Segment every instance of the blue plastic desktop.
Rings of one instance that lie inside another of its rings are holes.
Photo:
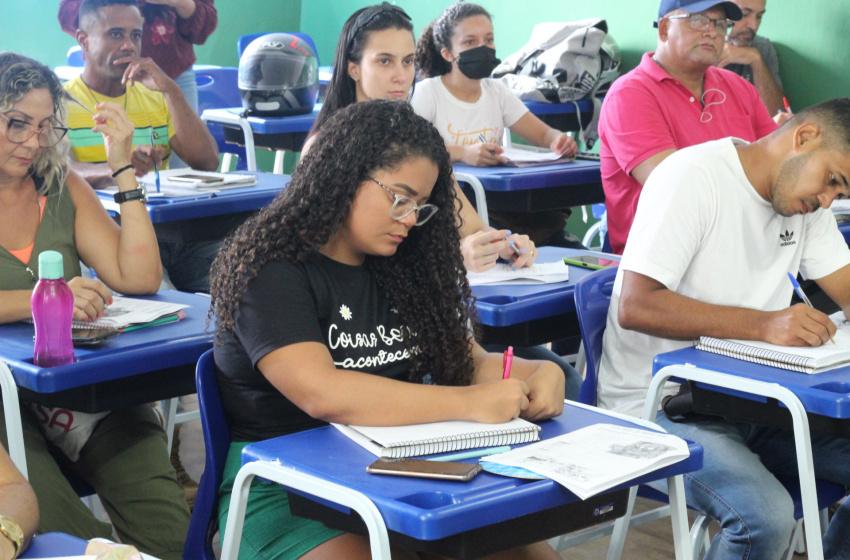
[[[838,224],[838,228],[847,243],[850,244],[850,221],[839,221]]]
[[[690,364],[705,369],[778,384],[790,390],[799,398],[807,412],[837,419],[850,419],[850,365],[816,374],[806,374],[784,369],[761,365],[689,347],[656,356],[653,366],[653,373],[668,365],[681,364]],[[712,387],[712,390],[755,401],[766,402],[766,398]]]
[[[0,324],[0,358],[7,363],[20,390],[27,399],[51,405],[50,395],[73,391],[72,400],[66,405],[76,410],[89,411],[102,407],[98,404],[105,398],[127,401],[127,405],[173,397],[191,393],[194,385],[194,366],[201,354],[212,346],[213,327],[206,333],[206,320],[210,302],[209,297],[167,290],[149,298],[158,301],[168,301],[191,305],[185,310],[186,318],[176,322],[127,332],[92,346],[75,348],[76,363],[49,368],[41,368],[33,365],[33,325],[25,323]],[[154,375],[158,372],[169,373],[156,378],[156,386],[149,388],[163,395],[152,399],[140,394],[122,394],[119,381],[144,383],[147,375]],[[185,370],[185,375],[175,373]]]
[[[521,212],[529,212],[568,208],[588,204],[604,202],[604,194],[601,181],[600,162],[596,161],[577,160],[573,162],[531,167],[476,167],[458,163],[453,166],[456,172],[472,175],[480,181],[485,191],[489,210]]]
[[[561,314],[575,312],[574,287],[578,279],[593,272],[593,270],[571,265],[569,269],[570,279],[565,282],[544,284],[481,286],[472,287],[473,294],[477,299],[476,306],[479,322],[489,326],[508,326]],[[541,263],[555,262],[567,256],[584,253],[578,250],[556,247],[538,247],[539,255],[536,262]]]
[[[581,502],[575,495],[551,480],[526,480],[500,476],[484,472],[468,483],[370,475],[364,470],[376,457],[335,429],[330,426],[248,445],[242,455],[243,464],[257,460],[275,461],[280,460],[282,464],[358,490],[374,502],[384,519],[389,530],[423,541],[433,541],[500,523],[523,522],[523,517],[568,504]],[[633,423],[617,419],[591,410],[567,405],[561,417],[540,423],[542,440],[601,422],[637,427]],[[689,441],[691,457],[683,461],[624,484],[598,497],[599,511],[591,510],[587,525],[609,520],[601,511],[605,510],[611,493],[635,483],[656,480],[702,468],[702,447]],[[510,524],[499,525],[499,531],[510,534]],[[328,507],[341,510],[337,505]],[[477,462],[476,458],[464,462]]]
[[[28,547],[18,558],[25,559],[53,558],[84,555],[88,542],[82,539],[62,533],[45,533],[34,537]]]
[[[238,188],[224,189],[216,193],[199,193],[195,195],[173,198],[150,198],[146,204],[152,223],[157,224],[255,211],[268,205],[286,186],[290,180],[290,176],[258,172],[256,185]],[[113,192],[96,191],[107,209],[114,213]],[[250,174],[252,173],[239,170],[238,174]]]

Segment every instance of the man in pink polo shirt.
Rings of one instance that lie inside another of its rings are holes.
[[[606,96],[599,121],[601,172],[607,207],[609,236],[613,252],[622,255],[634,217],[642,187],[652,170],[669,155],[682,148],[731,136],[753,142],[777,129],[754,86],[739,76],[714,66],[722,54],[727,32],[743,13],[734,2],[713,0],[662,0],[659,9],[657,51],[644,55],[639,66],[616,81]]]

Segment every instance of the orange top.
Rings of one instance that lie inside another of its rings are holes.
[[[8,250],[11,254],[26,264],[28,263],[31,257],[34,246],[34,241],[30,245],[22,249],[16,250]],[[41,222],[47,197],[42,195],[39,199],[40,212],[39,223]]]

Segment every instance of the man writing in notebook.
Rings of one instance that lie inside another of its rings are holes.
[[[610,242],[614,253],[622,254],[644,183],[654,168],[669,155],[682,148],[730,136],[753,142],[777,129],[755,88],[740,76],[716,67],[724,48],[725,38],[734,21],[741,18],[741,9],[734,2],[713,0],[661,0],[657,23],[658,30],[656,51],[644,54],[639,66],[616,81],[605,98],[599,121],[601,175],[605,193]]]
[[[837,329],[826,315],[804,304],[789,306],[792,291],[787,272],[811,278],[850,316],[850,253],[828,208],[835,199],[850,195],[850,98],[842,98],[805,109],[777,131],[754,143],[728,138],[680,150],[659,165],[647,182],[639,203],[629,243],[620,264],[608,314],[599,379],[599,406],[634,415],[641,413],[655,355],[691,345],[700,335],[761,341],[790,346],[817,346],[828,342]],[[773,474],[797,475],[793,433],[707,417],[675,424],[660,412],[657,421],[671,433],[700,442],[705,448],[704,469],[685,478],[688,503],[720,521],[721,529],[707,557],[774,559],[787,549],[794,526],[792,499]],[[850,484],[850,440],[812,436],[816,477]],[[825,558],[846,558],[850,547],[850,503],[844,503],[830,526],[824,541]]]

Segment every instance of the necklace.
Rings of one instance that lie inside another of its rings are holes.
[[[95,105],[100,102],[94,94],[90,87],[81,79],[81,81],[84,85],[88,91],[95,104]],[[123,107],[126,113],[127,102],[129,95],[129,90],[125,85],[124,99],[124,103]]]

